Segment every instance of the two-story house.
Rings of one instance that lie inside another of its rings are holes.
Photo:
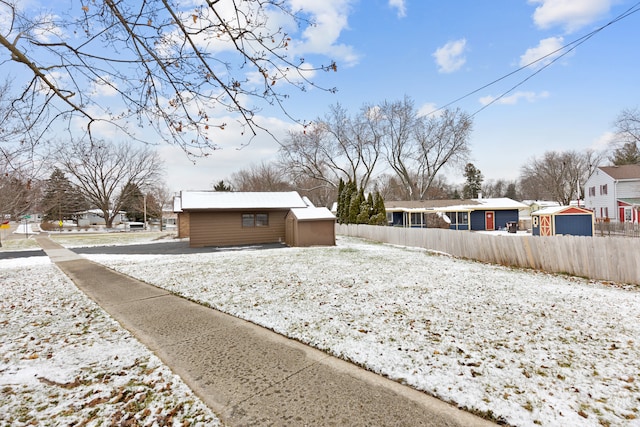
[[[623,165],[619,166],[599,166],[587,180],[585,186],[585,207],[593,211],[596,221],[609,220],[613,222],[639,222],[640,196],[640,165]]]

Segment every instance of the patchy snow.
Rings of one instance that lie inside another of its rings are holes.
[[[423,250],[370,243],[356,239],[339,237],[337,247],[290,248],[269,250],[204,253],[196,255],[87,255],[88,258],[140,279],[269,328],[468,409],[517,426],[557,426],[640,425],[640,292],[634,287],[625,288],[573,278],[494,266],[436,255]]]
[[[31,425],[183,425],[200,426],[221,425],[217,418],[169,368],[86,296],[45,256],[0,260],[0,390],[0,425],[22,426]]]
[[[517,426],[640,426],[640,290],[632,286],[618,286],[455,259],[418,249],[389,246],[338,236],[338,246],[202,253],[195,255],[89,255],[85,256],[135,277],[264,326],[463,407]],[[24,425],[33,421],[55,420],[53,424],[69,424],[92,416],[112,420],[127,413],[127,404],[146,400],[149,411],[129,413],[129,417],[145,417],[139,423],[147,425],[178,408],[174,421],[185,419],[211,425],[218,421],[162,363],[78,290],[45,256],[0,261],[0,325],[0,388],[0,424]]]

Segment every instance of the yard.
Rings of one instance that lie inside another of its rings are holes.
[[[551,425],[618,426],[640,424],[640,344],[640,291],[636,288],[470,262],[421,250],[373,243],[341,236],[336,247],[325,247],[230,251],[189,255],[85,255],[92,260],[223,311],[251,321],[480,414],[517,426]],[[32,293],[24,282],[25,267],[11,265],[17,261],[0,261],[2,280],[18,276],[10,292],[3,288],[3,311],[12,313],[5,322],[31,325],[28,310],[6,310],[4,305],[18,294],[27,294],[45,306],[54,304],[55,295]],[[41,356],[35,359],[44,370],[47,362],[42,349],[29,348],[28,329],[3,338],[3,342],[16,341],[25,348],[19,359],[3,359],[2,387],[7,387],[7,371],[27,369],[30,353]],[[29,261],[37,265],[28,282],[47,283],[55,270],[39,256]],[[28,386],[47,394],[52,386],[32,379],[26,383],[10,383],[12,391]],[[46,344],[54,356],[67,333],[55,331],[59,339]],[[74,374],[62,372],[52,380],[60,383],[74,381]],[[83,242],[68,237],[62,244],[81,247]],[[113,323],[95,324],[98,329],[113,328]],[[104,316],[100,310],[92,309],[91,316]],[[66,284],[70,297],[75,293]]]

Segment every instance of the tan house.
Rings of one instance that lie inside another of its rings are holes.
[[[189,237],[191,247],[246,245],[273,243],[286,243],[292,246],[297,246],[299,242],[305,246],[319,244],[329,241],[335,242],[335,217],[331,214],[331,219],[324,217],[309,201],[304,199],[296,192],[227,192],[205,191],[183,191],[174,200],[174,209],[178,215],[178,237]],[[313,213],[318,217],[314,218],[300,214],[305,220],[295,220],[288,228],[286,224],[287,217],[293,209],[298,210],[309,209],[309,214]],[[324,234],[329,232],[327,224],[332,220],[331,234],[332,238],[327,238]]]

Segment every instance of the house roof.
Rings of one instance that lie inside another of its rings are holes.
[[[397,210],[426,209],[432,209],[456,205],[463,203],[468,204],[480,204],[470,199],[439,199],[435,200],[403,201],[384,201],[386,210]]]
[[[180,195],[180,205],[179,210],[218,210],[241,209],[276,209],[305,208],[308,206],[296,191],[286,192],[228,192],[206,191],[182,191]]]
[[[640,179],[640,165],[634,165],[606,166],[602,166],[598,168],[608,175],[617,180]]]
[[[436,208],[439,211],[464,211],[487,210],[512,210],[514,209],[519,210],[529,208],[526,204],[514,200],[509,198],[483,198],[479,199],[471,199],[472,203],[460,204],[446,207]]]
[[[640,205],[640,198],[620,198],[618,200],[629,205],[635,206]]]
[[[309,207],[305,208],[295,208],[291,209],[291,213],[300,221],[310,220],[327,219],[327,220],[331,219],[335,220],[336,218],[334,214],[330,210],[325,207]]]
[[[413,201],[385,201],[385,209],[388,211],[421,211],[425,210],[440,211],[461,211],[488,210],[524,209],[529,207],[523,203],[518,202],[509,198],[479,198],[477,199],[453,199],[435,200]]]
[[[582,208],[574,206],[551,206],[553,207],[548,207],[532,212],[532,215],[545,215],[568,214],[593,214],[593,212],[587,209]]]

